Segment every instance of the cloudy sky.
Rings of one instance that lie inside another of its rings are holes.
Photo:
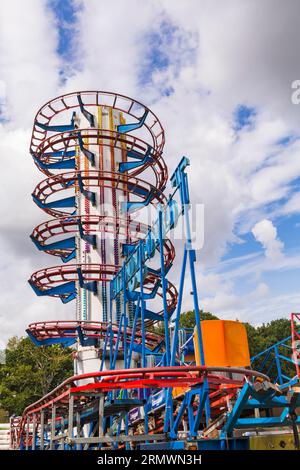
[[[166,130],[165,158],[171,173],[183,154],[192,160],[189,172],[192,200],[205,206],[205,242],[197,261],[200,305],[223,318],[244,320],[256,324],[300,311],[300,194],[298,185],[300,181],[300,105],[291,103],[292,82],[300,78],[299,29],[300,3],[296,0],[229,0],[225,2],[209,0],[72,0],[6,0],[0,4],[0,248],[0,347],[14,334],[23,334],[26,324],[36,320],[73,318],[74,304],[65,306],[55,299],[37,298],[27,283],[29,275],[40,267],[56,264],[50,256],[37,252],[29,238],[33,226],[44,220],[45,216],[32,202],[30,194],[41,177],[33,164],[28,151],[32,123],[35,112],[45,102],[61,93],[89,89],[114,91],[134,97],[149,106],[160,118]],[[189,308],[190,298],[187,294],[184,305]]]

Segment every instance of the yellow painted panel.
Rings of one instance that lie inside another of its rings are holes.
[[[103,122],[101,121],[103,120],[102,115],[102,107],[100,106],[98,106],[98,128],[101,129],[102,129]]]
[[[209,366],[232,367],[245,367],[250,365],[250,358],[246,327],[241,323],[236,321],[222,320],[203,320],[201,323],[205,361],[205,365]],[[194,343],[196,360],[196,364],[200,366],[200,358],[198,344],[198,335],[195,327],[194,334]]]
[[[270,435],[251,436],[249,440],[249,444],[250,450],[296,450],[294,443],[294,439],[293,434],[268,434]]]
[[[189,390],[190,390],[190,387],[173,387],[172,392],[172,393],[173,398],[176,398],[184,394]]]

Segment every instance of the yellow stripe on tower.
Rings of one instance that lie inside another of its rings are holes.
[[[88,158],[85,157],[84,160],[84,171],[89,171],[89,163]],[[86,136],[83,140],[83,141],[85,148],[89,149],[89,138],[87,137]]]
[[[123,162],[127,161],[126,144],[126,142],[124,141],[121,142],[122,156],[122,162]],[[122,125],[126,124],[126,119],[124,117],[122,112],[120,112],[120,124]]]
[[[80,149],[78,145],[76,145],[75,150],[75,165],[76,171],[80,171]],[[75,187],[75,193],[77,194],[79,190],[79,187],[77,179],[76,178]]]
[[[115,155],[114,153],[113,140],[110,146],[111,164],[111,171],[114,172],[116,171],[115,164]],[[114,131],[113,111],[113,110],[114,109],[110,107],[109,110],[109,127],[110,131]],[[114,182],[113,185],[114,187]]]
[[[100,171],[103,170],[103,148],[101,144],[102,144],[102,140],[99,136],[98,140],[99,150],[99,169]],[[103,113],[102,106],[98,106],[98,128],[101,129],[103,128]]]

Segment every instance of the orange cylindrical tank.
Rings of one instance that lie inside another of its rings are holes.
[[[250,366],[250,358],[247,334],[244,324],[237,321],[223,320],[201,320],[201,325],[205,362],[205,366],[235,367],[245,367]],[[197,330],[195,326],[194,333],[194,343],[196,364],[201,365],[199,350]]]

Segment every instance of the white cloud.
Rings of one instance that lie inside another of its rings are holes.
[[[269,286],[264,282],[260,282],[257,287],[254,291],[249,294],[248,298],[252,300],[253,301],[260,299],[264,299],[269,293]]]
[[[20,127],[26,127],[32,123],[35,111],[56,92],[59,78],[58,74],[60,63],[56,50],[58,39],[58,33],[54,26],[55,22],[46,0],[11,0],[7,2],[1,2],[0,29],[0,60],[1,80],[5,83],[6,105],[9,118]]]
[[[274,211],[276,215],[286,215],[299,214],[300,212],[300,192],[295,192],[297,193],[293,193],[286,203],[276,208],[276,210]]]
[[[277,229],[270,220],[264,219],[256,224],[253,228],[252,232],[257,241],[261,243],[265,250],[265,257],[271,260],[277,261],[281,259],[283,255],[283,250],[284,246],[281,240],[278,239],[277,234]]]

